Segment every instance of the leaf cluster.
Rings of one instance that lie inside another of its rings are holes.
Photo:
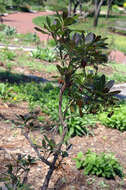
[[[45,48],[43,49],[39,47],[37,49],[31,52],[32,53],[32,57],[37,59],[44,60],[50,62],[54,62],[56,59],[56,55],[54,50],[52,49]]]
[[[16,34],[16,28],[15,27],[7,26],[3,29],[5,30],[3,31],[7,36],[11,36]]]
[[[82,152],[79,152],[76,158],[73,159],[76,161],[76,165],[77,169],[84,169],[84,175],[95,175],[99,177],[104,177],[108,179],[113,179],[116,177],[114,176],[119,176],[121,179],[124,176],[122,167],[117,160],[113,154],[107,154],[103,152],[104,153],[96,154],[97,153],[90,151],[92,150],[88,150],[84,156]]]
[[[105,75],[99,76],[97,72],[99,64],[107,63],[107,54],[105,54],[105,49],[107,49],[107,43],[105,42],[106,38],[102,38],[101,36],[97,36],[93,33],[85,33],[84,29],[80,30],[74,29],[75,28],[70,26],[77,22],[77,16],[69,17],[67,11],[63,11],[62,14],[57,13],[53,21],[48,17],[46,17],[46,22],[44,25],[44,30],[36,27],[37,30],[45,34],[51,35],[55,41],[57,46],[57,52],[59,56],[61,63],[57,65],[57,69],[60,75],[59,81],[61,85],[65,84],[67,93],[69,99],[70,105],[70,109],[74,111],[73,107],[78,106],[81,118],[83,115],[83,107],[87,107],[88,112],[92,113],[96,113],[99,109],[99,105],[103,105],[107,107],[109,104],[113,104],[115,101],[114,95],[119,93],[119,91],[113,92],[109,92],[114,84],[114,81],[107,82]],[[89,65],[92,69],[91,73],[88,72]]]
[[[99,114],[99,118],[100,122],[106,126],[111,128],[120,130],[121,131],[126,131],[126,106],[124,105],[120,105],[119,107],[115,108],[114,109],[114,110],[110,112],[106,112]],[[111,113],[113,114],[110,114]]]
[[[15,162],[15,164],[9,163],[10,164],[6,165],[7,171],[7,177],[3,178],[5,179],[2,179],[6,181],[5,185],[8,190],[18,189],[22,190],[25,189],[29,190],[31,189],[30,186],[25,184],[27,180],[27,176],[30,170],[30,167],[36,162],[34,158],[29,155],[28,156],[20,154],[18,154],[17,158],[13,158]]]

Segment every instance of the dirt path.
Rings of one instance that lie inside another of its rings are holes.
[[[32,33],[36,32],[39,36],[41,40],[44,40],[48,38],[48,36],[35,31],[34,27],[36,26],[32,23],[32,19],[38,16],[53,14],[53,12],[51,11],[47,11],[49,12],[44,12],[28,13],[20,12],[18,13],[10,14],[4,17],[4,24],[11,26],[16,27],[17,32],[22,33],[29,33],[34,32]]]

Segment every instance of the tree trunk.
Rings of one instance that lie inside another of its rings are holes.
[[[68,11],[68,16],[71,16],[72,8],[72,0],[69,0]]]
[[[0,23],[3,24],[3,18],[1,14],[0,19]]]
[[[77,8],[79,5],[80,1],[78,1],[75,3],[74,4],[73,14],[76,15]]]
[[[101,7],[103,3],[104,0],[100,0],[100,2],[97,0],[95,0],[95,7],[94,20],[93,25],[95,28],[98,24],[98,20],[100,13]]]
[[[110,12],[112,5],[113,0],[108,0],[107,2],[108,6],[107,11],[106,18],[108,18],[110,14]]]
[[[60,90],[59,101],[59,119],[63,128],[63,133],[61,137],[60,141],[57,147],[57,150],[55,151],[53,160],[51,165],[50,166],[44,181],[42,186],[41,189],[42,190],[47,190],[48,188],[49,183],[53,173],[55,171],[56,165],[56,161],[58,160],[61,150],[64,140],[68,130],[67,125],[65,122],[65,117],[62,112],[63,96],[66,89],[66,83],[64,83],[64,84]]]
[[[80,1],[79,5],[80,3],[80,14],[82,17],[82,0],[78,0]]]

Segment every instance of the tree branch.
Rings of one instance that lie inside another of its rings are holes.
[[[53,164],[50,162],[42,156],[41,155],[39,152],[37,146],[36,148],[36,144],[35,146],[29,137],[27,132],[23,133],[23,134],[28,141],[29,143],[36,153],[39,159],[47,165],[50,166]]]

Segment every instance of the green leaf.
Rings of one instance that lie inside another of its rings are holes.
[[[43,138],[42,143],[42,145],[45,149],[47,146],[46,147],[46,142]]]
[[[33,28],[39,32],[43,33],[44,34],[49,34],[49,33],[37,27],[35,27]]]
[[[81,167],[81,162],[77,160],[76,163],[77,170],[78,169],[82,168]]]
[[[63,131],[63,130],[62,126],[59,126],[59,134],[62,135]]]
[[[76,22],[75,21],[72,17],[67,17],[64,21],[64,25],[67,26],[72,24]]]
[[[56,144],[54,140],[52,138],[49,143],[49,144],[51,148],[55,148]]]
[[[83,153],[81,152],[80,151],[77,155],[78,160],[79,159],[82,159],[83,157]]]
[[[49,29],[51,26],[51,21],[49,17],[47,15],[46,17],[46,21],[48,25]]]
[[[107,90],[107,92],[112,88],[115,82],[114,80],[111,80],[105,84],[105,90]]]
[[[68,157],[68,153],[65,151],[62,152],[62,157],[65,157],[63,158]]]
[[[45,140],[49,143],[50,141],[46,135],[44,135]]]
[[[72,126],[69,131],[69,136],[71,137],[74,133],[74,128]]]
[[[109,92],[109,96],[110,94],[111,96],[119,94],[121,91],[120,90],[116,90],[116,91]]]

